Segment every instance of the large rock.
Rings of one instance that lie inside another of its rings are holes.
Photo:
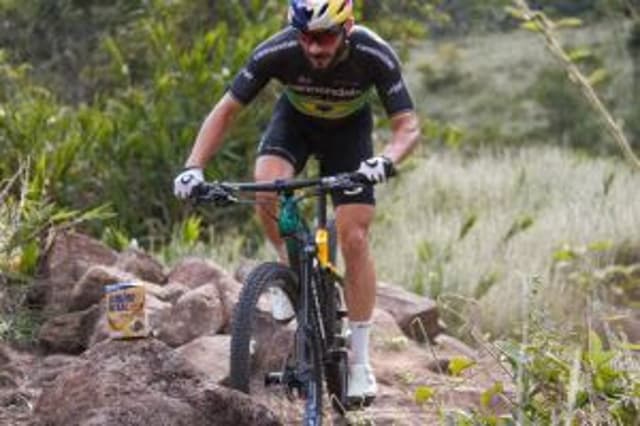
[[[244,282],[247,277],[251,272],[255,268],[260,265],[259,261],[252,259],[242,259],[234,270],[233,277],[236,281],[240,282]]]
[[[397,336],[404,336],[403,332],[390,312],[379,308],[373,310],[372,323],[372,333],[384,338],[389,338]]]
[[[219,289],[213,284],[205,284],[184,294],[169,311],[165,311],[159,316],[157,329],[155,331],[157,337],[168,344],[175,347],[180,346],[200,336],[217,334],[224,326],[224,318]]]
[[[100,309],[98,305],[94,305],[83,311],[78,311],[59,315],[51,318],[44,323],[39,330],[38,339],[43,349],[48,353],[56,352],[72,354],[78,354],[84,351],[89,345],[89,341],[95,326],[100,316]]]
[[[36,398],[36,390],[27,385],[26,382],[32,371],[29,367],[33,356],[22,352],[14,351],[3,343],[0,343],[0,425],[7,425],[16,426],[28,424],[32,417],[31,402]]]
[[[230,328],[231,320],[236,303],[237,304],[242,287],[242,284],[230,276],[224,276],[218,281],[217,286],[220,294],[222,305],[223,323],[221,331],[229,334]]]
[[[228,377],[229,373],[230,336],[221,335],[215,336],[202,336],[176,349],[176,351],[187,359],[194,366],[207,375],[207,377],[217,383],[221,382]]]
[[[140,339],[129,341],[104,341],[84,353],[72,367],[60,373],[52,383],[44,389],[35,406],[33,424],[39,426],[110,425],[126,426],[169,425],[199,426],[222,425],[276,425],[281,424],[273,413],[241,393],[219,386],[194,367],[183,357],[163,343],[154,339]]]
[[[439,320],[438,311],[436,303],[427,298],[416,295],[398,287],[384,284],[379,284],[377,288],[377,307],[387,311],[392,314],[398,324],[407,336],[422,343],[428,339],[432,341],[440,333],[444,330]]]
[[[228,275],[227,272],[214,263],[200,258],[186,258],[174,266],[167,278],[168,282],[182,283],[190,288],[196,288],[204,284],[211,283],[216,283],[223,277]]]
[[[131,274],[140,279],[151,283],[160,284],[164,284],[167,278],[162,264],[146,253],[140,250],[134,249],[129,249],[119,254],[115,266],[120,269]]]
[[[222,325],[219,331],[228,333],[232,315],[239,296],[242,285],[224,270],[214,263],[206,260],[195,258],[188,258],[179,263],[172,269],[167,278],[168,283],[167,287],[172,286],[180,288],[181,284],[189,288],[194,289],[206,284],[212,284],[216,286],[220,295],[222,320]]]
[[[189,288],[182,284],[178,283],[170,283],[166,285],[161,286],[156,284],[144,282],[145,287],[147,295],[152,295],[164,302],[172,303],[176,303],[181,296],[189,291]]]
[[[43,358],[36,362],[30,374],[31,385],[35,387],[40,388],[50,385],[57,377],[60,374],[73,365],[77,358],[75,356],[60,354],[53,354]]]
[[[435,343],[442,349],[451,352],[464,356],[472,360],[476,360],[480,358],[480,353],[455,337],[444,334],[439,334],[435,339]]]
[[[44,278],[38,280],[32,288],[28,297],[28,304],[44,306],[45,315],[66,312],[70,294],[74,285],[90,266],[97,265],[114,265],[117,259],[117,253],[100,242],[83,235],[72,232],[60,232],[54,238],[44,258],[39,275]]]
[[[114,267],[99,265],[95,265],[87,270],[87,271],[74,286],[70,296],[69,311],[85,309],[100,302],[105,293],[105,286],[119,282],[134,281],[135,277]]]

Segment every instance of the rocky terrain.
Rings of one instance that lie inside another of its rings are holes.
[[[242,286],[238,279],[209,260],[186,258],[169,270],[145,253],[135,250],[118,253],[81,234],[65,233],[57,236],[43,264],[41,276],[28,298],[30,304],[40,306],[46,319],[39,331],[37,347],[27,350],[0,344],[0,424],[65,426],[74,425],[271,425],[295,423],[298,415],[288,399],[277,395],[247,396],[223,386],[228,373],[229,341],[228,328],[233,307]],[[433,302],[391,285],[380,283],[372,333],[372,359],[380,386],[378,398],[373,406],[349,415],[349,421],[331,413],[328,423],[345,424],[408,425],[437,423],[441,410],[447,408],[507,410],[509,374],[489,353],[478,352],[446,334]],[[152,336],[144,339],[112,340],[107,335],[103,285],[133,278],[145,284],[147,295],[146,305]],[[497,381],[506,386],[504,397],[481,405],[482,394]],[[454,378],[448,365],[455,360],[467,360],[473,364]]]

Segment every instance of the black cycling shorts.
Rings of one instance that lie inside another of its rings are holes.
[[[322,177],[339,173],[356,171],[363,160],[370,158],[373,154],[371,135],[372,131],[372,119],[370,107],[366,106],[351,116],[337,120],[320,119],[305,115],[296,110],[283,95],[275,105],[271,120],[262,138],[258,148],[258,155],[275,155],[285,159],[293,165],[296,174],[301,173],[311,155],[318,160]],[[366,186],[360,191],[334,191],[331,195],[334,206],[345,204],[366,204],[375,205],[373,186]]]

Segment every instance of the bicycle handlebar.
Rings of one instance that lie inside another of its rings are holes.
[[[222,206],[232,204],[239,201],[235,194],[239,192],[271,192],[282,193],[301,189],[314,187],[322,191],[337,190],[352,190],[374,184],[363,175],[357,172],[344,173],[331,176],[309,179],[289,179],[277,180],[270,182],[204,182],[195,187],[190,197],[199,202],[211,202]]]

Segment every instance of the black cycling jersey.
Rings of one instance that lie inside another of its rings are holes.
[[[300,112],[306,115],[323,119],[338,120],[353,114],[369,103],[371,88],[375,87],[387,113],[391,116],[401,112],[413,110],[413,104],[403,79],[396,54],[388,44],[372,31],[362,26],[355,26],[348,38],[347,52],[345,57],[328,70],[319,71],[314,69],[306,58],[298,40],[297,30],[289,27],[276,34],[258,46],[254,51],[247,65],[240,71],[231,84],[230,91],[233,97],[243,104],[248,104],[271,79],[279,80],[285,87],[284,94],[291,104]]]

